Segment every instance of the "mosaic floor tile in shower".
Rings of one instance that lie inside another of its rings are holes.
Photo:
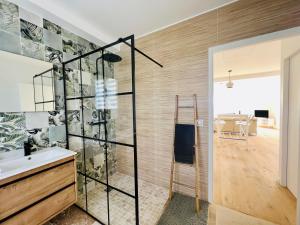
[[[167,189],[139,179],[139,187],[140,221],[140,225],[155,225],[163,213],[165,205],[168,199],[168,189]],[[110,217],[111,225],[135,225],[135,204],[134,199],[115,190],[111,190],[109,193],[110,205]],[[88,190],[88,209],[90,213],[105,223],[107,223],[107,207],[105,186],[96,183],[94,184],[89,184]],[[133,195],[134,193],[134,178],[124,174],[116,173],[110,177],[109,181],[111,185]],[[84,201],[84,198],[79,197],[79,201]]]

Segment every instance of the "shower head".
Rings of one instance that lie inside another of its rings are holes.
[[[116,62],[120,62],[122,59],[120,56],[112,53],[106,53],[102,55],[103,60],[114,63]]]

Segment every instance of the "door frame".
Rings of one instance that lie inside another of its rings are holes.
[[[214,92],[213,67],[213,55],[218,52],[222,51],[259,43],[268,41],[272,41],[290,37],[300,35],[300,27],[297,27],[289,29],[280,31],[257,36],[228,43],[221,45],[210,47],[208,50],[208,131],[209,133],[208,142],[208,201],[213,204],[214,201],[213,196],[214,184],[213,180],[214,174],[213,170],[214,160],[214,142],[213,138],[214,132],[213,126],[214,118],[213,96]],[[281,86],[280,101],[281,101],[280,108],[280,116],[281,120],[280,129],[280,145],[279,149],[280,153],[279,160],[279,175],[280,179],[279,183],[283,186],[286,186],[287,182],[287,123],[288,121],[286,115],[288,115],[288,106],[288,96],[287,92],[288,84],[287,67],[285,66],[282,70],[280,82]],[[300,199],[297,203],[297,225],[300,225]],[[298,183],[300,183],[300,173],[298,173]],[[298,185],[298,193],[300,197],[300,185]],[[300,153],[299,156],[300,159]]]
[[[289,97],[290,99],[289,92],[290,70],[290,63],[292,58],[297,55],[300,54],[300,48],[285,58],[282,66],[283,66],[282,74],[283,74],[284,83],[282,84],[283,92],[283,97],[282,95],[283,100],[283,104],[281,108],[282,117],[281,118],[281,128],[282,128],[280,133],[281,137],[281,143],[282,153],[284,157],[284,161],[282,163],[282,173],[285,172],[281,185],[287,187],[287,183],[288,181],[287,177],[288,161],[288,130],[289,126],[288,125],[289,121],[288,117],[289,113]],[[297,181],[300,183],[300,180]]]

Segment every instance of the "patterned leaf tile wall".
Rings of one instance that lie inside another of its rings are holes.
[[[43,112],[48,115],[48,126],[36,128],[27,129],[26,124],[26,113],[14,113],[4,112],[0,113],[0,153],[6,152],[14,150],[23,150],[24,141],[28,141],[34,146],[34,150],[39,150],[46,147],[51,147],[56,146],[65,147],[66,142],[65,135],[65,124],[64,111],[55,111],[51,112]],[[53,127],[60,127],[64,129],[55,129],[55,132],[61,132],[57,134],[57,140],[52,139],[54,138],[49,139],[49,128]]]
[[[56,91],[56,99],[58,100],[56,103],[56,109],[63,109],[62,92],[63,94],[63,84],[60,73],[61,73],[61,63],[77,56],[100,47],[93,43],[45,19],[41,18],[34,14],[6,0],[0,0],[0,50],[2,50],[53,63],[57,70]],[[89,72],[94,72],[93,60],[87,58],[83,60],[83,70]],[[78,64],[74,63],[73,68],[78,69]],[[35,18],[31,20],[30,18]]]
[[[99,48],[97,45],[67,30],[62,27],[36,15],[6,0],[0,0],[0,50],[6,51],[45,61],[50,62],[54,64],[55,81],[55,92],[56,108],[58,111],[49,112],[49,126],[27,130],[25,126],[25,117],[26,113],[0,113],[0,153],[15,150],[23,150],[23,141],[28,140],[35,146],[37,150],[51,146],[65,146],[65,142],[60,139],[63,135],[56,135],[55,132],[63,132],[62,126],[65,127],[65,120],[63,111],[61,111],[64,107],[63,84],[61,63],[77,56]],[[95,63],[100,54],[94,54],[82,59],[82,68],[85,77],[83,87],[83,93],[81,93],[79,79],[78,60],[68,65],[67,78],[67,95],[70,97],[77,97],[81,94],[85,96],[94,94],[94,84],[96,65]],[[86,101],[84,104],[84,114],[85,121],[81,121],[82,119],[80,104],[71,104],[74,109],[69,108],[68,115],[66,120],[69,124],[69,132],[82,135],[82,126],[85,125],[85,135],[92,137],[103,137],[103,127],[100,128],[101,134],[99,134],[99,128],[90,126],[90,122],[98,120],[96,110],[93,102]],[[86,141],[88,162],[86,164],[88,172],[93,176],[102,179],[104,172],[104,155],[103,144],[95,141]],[[82,162],[83,140],[80,138],[69,138],[70,149],[78,152],[77,158],[78,169],[82,168]],[[109,174],[114,173],[116,164],[115,155],[116,147],[110,144],[108,152]],[[109,117],[108,126],[110,139],[115,138],[114,124],[114,120]],[[109,78],[114,76],[112,64],[106,63],[105,67],[105,71]]]
[[[23,149],[23,144],[24,142],[27,138],[25,126],[25,117],[24,113],[0,113],[0,153],[9,151]]]

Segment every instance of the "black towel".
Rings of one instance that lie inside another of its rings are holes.
[[[176,124],[175,129],[175,139],[174,148],[175,154],[175,161],[178,162],[190,164],[193,164],[194,149],[195,141],[195,134],[194,125],[186,124]]]

